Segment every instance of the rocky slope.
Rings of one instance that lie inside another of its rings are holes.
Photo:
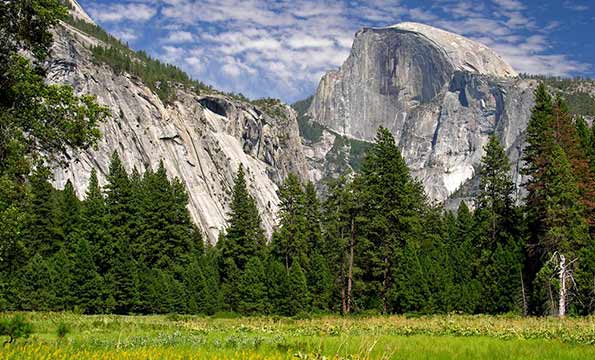
[[[388,128],[395,136],[412,173],[422,181],[430,198],[441,201],[446,199],[476,174],[483,146],[493,132],[499,137],[513,163],[515,180],[519,182],[519,157],[523,144],[523,136],[533,103],[532,93],[537,81],[520,79],[511,67],[495,53],[485,46],[457,35],[422,24],[404,23],[384,28],[364,28],[356,34],[351,54],[339,70],[328,72],[321,81],[308,112],[311,119],[335,132],[353,138],[372,141],[379,125]]]
[[[198,93],[177,85],[173,104],[164,103],[155,92],[138,78],[125,73],[116,72],[110,66],[94,61],[89,46],[108,46],[96,38],[67,24],[62,24],[56,31],[52,57],[48,64],[50,82],[71,84],[77,92],[95,94],[100,103],[109,107],[113,118],[101,125],[102,137],[96,149],[71,154],[67,167],[55,167],[54,174],[56,186],[62,187],[68,179],[72,181],[79,195],[84,196],[91,170],[97,168],[101,183],[105,182],[110,157],[114,150],[118,152],[128,170],[136,168],[141,172],[148,167],[155,168],[162,159],[169,175],[180,178],[187,187],[190,200],[189,209],[193,219],[205,232],[211,241],[215,241],[224,226],[234,175],[240,163],[246,168],[249,187],[259,206],[266,231],[270,234],[274,226],[278,202],[277,187],[287,174],[293,172],[307,179],[307,169],[301,145],[295,112],[286,105],[277,104],[274,117],[253,104],[213,92]],[[78,6],[73,16],[85,20],[89,17]]]

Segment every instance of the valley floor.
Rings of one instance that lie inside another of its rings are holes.
[[[271,317],[238,318],[230,319],[174,315],[152,316],[87,316],[64,313],[26,313],[25,317],[33,324],[33,334],[27,339],[19,339],[14,343],[0,348],[0,359],[252,359],[497,359],[595,359],[595,317],[567,319],[448,315],[416,317],[395,316],[385,317],[348,317],[328,316],[301,320]],[[63,338],[58,337],[57,330],[60,324],[70,329]]]

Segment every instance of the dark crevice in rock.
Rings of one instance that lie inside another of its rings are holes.
[[[223,103],[217,99],[213,98],[203,98],[199,100],[198,99],[199,104],[208,109],[214,113],[224,117],[227,117],[227,106]]]

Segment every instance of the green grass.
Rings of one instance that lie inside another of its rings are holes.
[[[179,359],[198,358],[286,359],[291,358],[320,359],[401,359],[595,359],[595,318],[564,319],[475,316],[427,316],[411,318],[402,316],[355,318],[343,318],[335,316],[321,317],[305,320],[265,317],[227,319],[177,315],[151,316],[87,316],[64,313],[26,313],[26,318],[34,324],[34,334],[29,338],[0,348],[0,359]],[[57,328],[65,323],[71,331],[63,338],[58,337]]]

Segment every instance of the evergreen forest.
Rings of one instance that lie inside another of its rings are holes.
[[[365,150],[358,172],[331,180],[323,197],[316,192],[315,186],[290,174],[279,188],[279,225],[269,240],[265,235],[256,203],[248,188],[245,168],[238,166],[226,226],[215,245],[207,241],[187,211],[188,195],[183,183],[168,175],[162,163],[154,169],[127,171],[118,154],[114,153],[102,187],[94,171],[81,201],[69,181],[63,190],[54,189],[48,163],[64,160],[68,149],[82,149],[94,145],[99,137],[98,125],[110,114],[90,96],[76,96],[68,86],[46,84],[43,63],[51,44],[50,30],[66,12],[57,0],[0,3],[0,235],[0,311],[74,311],[82,313],[148,314],[167,313],[212,314],[220,312],[298,316],[309,313],[438,313],[552,315],[582,315],[595,314],[595,128],[570,111],[566,101],[542,84],[535,91],[535,103],[526,134],[522,192],[513,181],[509,159],[494,133],[485,146],[479,172],[480,182],[476,200],[451,211],[429,201],[420,183],[411,175],[392,134],[385,128],[378,129],[374,144]],[[32,54],[31,59],[22,55],[22,48]]]

